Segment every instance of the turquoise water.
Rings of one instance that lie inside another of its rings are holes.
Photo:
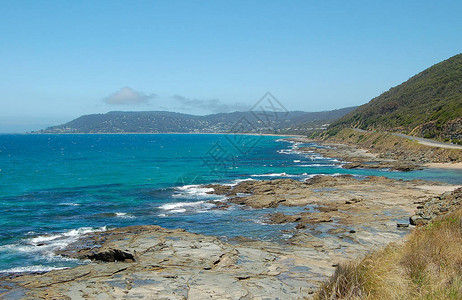
[[[273,209],[257,210],[242,209],[233,205],[229,210],[210,210],[214,206],[206,201],[219,201],[224,199],[209,194],[197,185],[214,182],[234,184],[242,180],[287,177],[297,179],[303,179],[316,174],[329,174],[348,173],[360,176],[381,175],[408,180],[417,178],[462,184],[462,172],[447,170],[424,170],[405,173],[380,170],[345,170],[340,168],[340,161],[323,158],[316,154],[302,154],[296,151],[299,145],[283,141],[278,137],[262,136],[210,135],[159,134],[155,135],[0,135],[0,227],[0,272],[41,271],[71,266],[81,263],[54,255],[53,250],[63,247],[86,232],[130,225],[151,224],[172,228],[183,228],[193,232],[230,238],[241,235],[264,240],[276,240],[286,238],[291,225],[265,225],[262,221],[264,214],[270,213]],[[292,212],[305,209],[280,207],[279,211]]]

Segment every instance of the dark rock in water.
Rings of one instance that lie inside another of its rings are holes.
[[[362,167],[362,164],[358,163],[346,163],[348,164],[344,164],[342,167],[342,168],[347,169],[353,169]]]
[[[212,188],[215,190],[206,193],[210,194],[224,195],[228,194],[231,189],[231,186],[225,185],[213,184],[209,184],[204,186],[206,188]]]
[[[397,227],[400,228],[405,228],[409,227],[409,224],[407,223],[397,223]]]
[[[231,205],[225,202],[220,201],[216,201],[210,200],[211,201],[207,201],[207,203],[213,204],[216,206],[211,209],[218,210],[225,210],[231,206]]]
[[[268,215],[268,220],[269,218],[270,223],[275,224],[280,224],[297,222],[301,220],[301,216],[295,215],[286,215],[282,213],[276,213]]]
[[[108,249],[104,251],[103,251],[85,254],[81,256],[92,260],[96,260],[106,262],[126,262],[135,261],[133,254],[117,249]]]
[[[229,202],[240,205],[245,205],[247,202],[247,197],[236,197],[228,199]]]
[[[353,163],[348,163],[343,165],[342,168],[347,169],[365,168],[366,169],[388,169],[396,171],[407,172],[417,169],[422,169],[416,165],[412,164],[403,163],[397,162],[383,162],[371,163],[367,163],[351,162]]]
[[[345,201],[345,204],[353,204],[357,203],[361,201],[360,199],[353,198],[353,199]]]
[[[423,219],[422,217],[415,215],[413,216],[411,216],[409,220],[411,225],[417,226],[422,225],[424,225],[428,223],[428,221]]]
[[[308,227],[306,225],[302,223],[298,223],[295,228],[298,229],[305,229]]]
[[[394,170],[403,172],[407,172],[411,171],[415,169],[415,167],[407,165],[402,165],[400,166],[396,166],[391,169]]]

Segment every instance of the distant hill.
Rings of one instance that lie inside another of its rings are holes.
[[[399,85],[373,99],[368,103],[361,106],[332,124],[330,129],[349,127],[368,130],[389,131],[405,133],[412,135],[430,138],[436,138],[455,141],[462,140],[462,54],[458,54],[425,70]]]
[[[202,133],[252,132],[271,133],[300,133],[321,128],[326,128],[328,124],[352,111],[356,107],[350,107],[331,111],[317,112],[306,112],[298,111],[283,113],[244,112],[222,113],[203,116],[161,111],[129,112],[114,111],[103,114],[94,114],[82,116],[65,124],[51,127],[34,133],[175,133],[189,133],[193,132]]]

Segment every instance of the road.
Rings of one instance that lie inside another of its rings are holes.
[[[447,143],[436,141],[429,139],[422,138],[396,133],[391,133],[395,135],[417,141],[421,144],[435,147],[453,149],[461,149],[462,151],[462,145],[458,145]]]
[[[403,134],[397,133],[390,133],[393,134],[393,135],[414,140],[421,144],[429,146],[443,148],[454,149],[458,149],[462,150],[462,145],[458,145],[447,143],[437,141],[429,139],[411,136]],[[372,132],[360,129],[354,129],[355,131],[362,132]]]

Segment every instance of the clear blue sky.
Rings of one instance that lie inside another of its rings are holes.
[[[256,102],[266,91],[270,91],[290,110],[318,111],[362,104],[435,63],[462,52],[462,1],[0,1],[0,132],[23,131],[61,123],[84,114],[101,113],[113,110],[168,110],[201,114],[245,108]]]

